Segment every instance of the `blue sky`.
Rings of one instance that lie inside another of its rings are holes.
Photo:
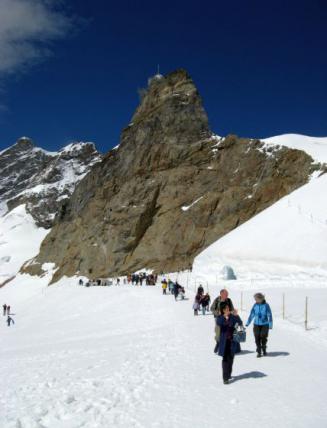
[[[327,2],[323,0],[290,0],[172,1],[156,2],[152,1],[68,0],[58,2],[35,0],[0,0],[0,149],[10,145],[21,135],[31,136],[37,145],[54,151],[72,140],[94,141],[100,151],[105,152],[118,143],[121,129],[128,123],[138,103],[137,89],[145,86],[148,77],[154,74],[158,63],[163,74],[181,67],[186,68],[194,80],[202,96],[212,130],[220,135],[234,133],[246,137],[264,137],[290,132],[327,137]]]

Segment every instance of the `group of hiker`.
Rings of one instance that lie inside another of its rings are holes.
[[[208,312],[209,312],[209,308],[211,301],[211,299],[208,291],[205,295],[203,285],[202,287],[201,283],[197,290],[197,294],[196,294],[194,303],[193,305],[194,315],[197,316],[199,312],[199,310],[202,310],[202,314],[205,315],[207,311]]]
[[[174,283],[171,279],[165,280],[167,279],[163,279],[161,282],[163,293],[165,296],[167,293],[167,289],[171,295],[174,295],[176,301],[177,301],[179,296],[180,300],[185,300],[185,288],[178,283],[177,280]]]
[[[7,322],[8,327],[10,327],[10,325],[15,323],[12,317],[11,316],[11,312],[10,314],[11,307],[5,303],[4,305],[3,303],[3,316],[7,316],[6,322]]]
[[[157,282],[158,276],[153,274],[146,274],[145,272],[141,272],[141,273],[128,274],[127,279],[128,284],[131,284],[137,286],[139,285],[142,286],[144,282],[145,285],[150,285],[154,286]]]
[[[87,280],[85,283],[81,277],[79,280],[78,285],[87,287],[94,286],[110,286],[114,285],[119,286],[122,284],[127,285],[125,284],[137,286],[147,285],[156,285],[158,276],[153,274],[148,274],[145,272],[140,273],[136,273],[127,275],[127,276],[122,278],[118,277],[114,279],[104,278],[100,278],[92,280]]]
[[[218,297],[213,302],[210,309],[214,316],[215,322],[215,345],[214,352],[222,357],[222,364],[223,380],[224,384],[228,384],[231,378],[234,356],[241,351],[240,342],[245,341],[245,332],[242,321],[237,311],[234,307],[232,300],[228,296],[228,290],[222,289]],[[253,329],[256,346],[257,357],[267,356],[267,344],[269,331],[273,326],[273,319],[270,307],[262,293],[255,293],[254,298],[255,302],[251,310],[245,326],[247,327],[254,321],[254,329]]]

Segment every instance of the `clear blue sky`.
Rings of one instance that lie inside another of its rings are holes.
[[[137,89],[146,85],[147,78],[155,73],[158,62],[163,74],[181,67],[188,70],[201,93],[212,130],[220,135],[234,133],[246,137],[264,137],[290,132],[327,137],[327,0],[235,0],[157,1],[65,0],[62,7],[69,16],[75,15],[73,22],[60,38],[44,43],[51,53],[36,64],[28,64],[22,73],[19,64],[7,73],[0,74],[0,149],[11,145],[19,136],[26,135],[34,139],[36,144],[48,149],[57,149],[72,140],[94,141],[100,151],[105,152],[118,143],[120,131],[129,121],[138,103]]]

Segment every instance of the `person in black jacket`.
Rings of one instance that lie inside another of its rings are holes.
[[[202,285],[200,284],[199,288],[198,286],[197,294],[202,295],[204,294],[204,289]]]
[[[234,356],[237,351],[237,342],[233,340],[233,336],[235,329],[237,325],[243,325],[241,318],[237,315],[234,316],[228,303],[224,303],[221,305],[221,309],[222,315],[217,316],[216,322],[220,329],[220,336],[218,350],[218,355],[223,356],[222,364],[223,380],[224,384],[228,384],[231,378],[234,359]]]
[[[210,309],[214,316],[215,320],[215,344],[214,353],[217,353],[219,344],[220,329],[216,322],[217,317],[221,315],[221,308],[223,304],[227,303],[233,313],[234,309],[234,308],[232,300],[228,297],[228,291],[225,289],[221,289],[218,297],[216,297],[211,306]]]
[[[14,324],[15,323],[13,319],[13,318],[8,315],[7,320],[7,324],[9,328],[12,322]]]

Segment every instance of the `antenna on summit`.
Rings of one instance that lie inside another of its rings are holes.
[[[157,68],[157,75],[160,75],[160,66],[158,63]]]

